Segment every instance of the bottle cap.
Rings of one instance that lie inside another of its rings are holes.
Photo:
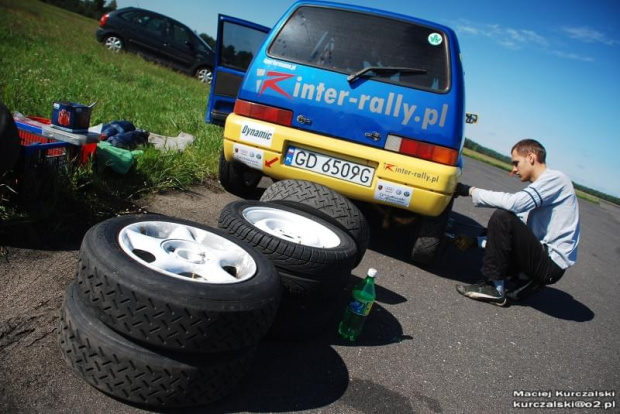
[[[367,276],[375,278],[374,277],[376,276],[377,272],[378,271],[374,268],[369,268],[367,274]]]

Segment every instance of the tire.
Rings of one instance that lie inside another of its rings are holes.
[[[228,192],[243,197],[252,195],[255,191],[263,175],[260,171],[252,169],[240,163],[226,161],[223,151],[220,153],[219,166],[219,182]]]
[[[236,350],[255,346],[268,330],[275,316],[281,293],[281,281],[272,263],[249,246],[224,232],[189,221],[154,215],[129,215],[110,219],[93,226],[85,235],[80,252],[80,262],[76,278],[79,289],[87,304],[92,307],[100,320],[118,332],[139,342],[171,351],[212,353]]]
[[[425,217],[422,221],[413,246],[411,254],[411,259],[414,264],[423,265],[428,265],[433,262],[445,238],[445,233],[453,204],[453,199],[438,217]]]
[[[300,297],[284,294],[274,322],[266,336],[266,340],[285,342],[300,342],[315,339],[320,335],[331,329],[335,331],[337,322],[337,318],[341,317],[344,304],[340,301],[342,290],[332,292],[328,295]]]
[[[358,256],[355,262],[355,267],[359,264],[365,253],[369,244],[370,234],[369,226],[364,216],[357,206],[344,196],[328,187],[308,181],[298,180],[283,180],[270,185],[259,199],[263,201],[269,201],[291,205],[310,213],[322,219],[335,224],[349,233],[356,243],[358,250]]]
[[[123,50],[124,48],[124,42],[121,37],[120,37],[116,35],[109,35],[104,38],[104,39],[103,43],[106,48],[111,51],[117,53]]]
[[[283,295],[299,298],[314,297],[326,297],[345,288],[352,272],[330,273],[327,278],[323,275],[319,278],[314,275],[296,274],[283,271],[279,271],[283,286]]]
[[[210,404],[225,397],[251,370],[255,348],[243,352],[210,356],[201,355],[183,356],[156,351],[139,345],[122,336],[99,321],[91,309],[83,303],[75,284],[70,283],[60,313],[60,328],[58,332],[58,342],[65,362],[86,382],[102,392],[122,400],[142,405],[162,407],[178,407]]]
[[[212,83],[213,74],[213,70],[211,68],[207,67],[199,67],[195,72],[195,76],[199,81],[203,83],[210,84]]]
[[[313,215],[286,205],[266,202],[241,200],[230,203],[221,210],[218,226],[239,239],[247,242],[271,260],[278,270],[298,274],[313,275],[327,280],[331,274],[350,271],[357,256],[357,248],[352,238],[344,231],[338,227]]]

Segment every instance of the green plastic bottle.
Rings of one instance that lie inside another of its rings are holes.
[[[367,273],[367,277],[355,286],[352,295],[352,299],[346,308],[342,321],[340,322],[338,332],[342,337],[351,341],[355,341],[361,333],[367,317],[372,307],[376,297],[375,290],[375,279],[377,272],[375,268],[370,268]]]

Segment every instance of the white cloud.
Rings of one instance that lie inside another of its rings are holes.
[[[589,56],[585,56],[573,53],[568,53],[556,50],[555,50],[551,52],[551,54],[564,59],[568,59],[581,61],[586,62],[594,62],[595,59]]]
[[[610,38],[602,32],[583,26],[581,27],[564,27],[560,29],[570,38],[589,43],[600,43],[608,46],[612,46],[620,44],[620,42],[616,40]]]
[[[532,44],[543,47],[547,47],[549,43],[545,37],[532,30],[520,29],[516,29],[508,27],[503,27],[497,24],[479,24],[464,20],[460,20],[455,26],[457,31],[461,34],[466,34],[476,36],[483,36],[493,40],[503,47],[515,50],[521,49]]]
[[[593,57],[572,52],[567,52],[556,49],[553,43],[558,43],[551,41],[546,37],[535,31],[527,29],[517,29],[510,27],[503,27],[497,24],[488,24],[476,23],[462,19],[454,25],[459,35],[482,36],[492,40],[498,45],[504,48],[512,50],[521,50],[534,47],[558,58],[587,62],[595,62]],[[592,30],[586,27],[563,27],[560,31],[573,39],[591,43],[596,42],[612,46],[620,43],[595,30]]]

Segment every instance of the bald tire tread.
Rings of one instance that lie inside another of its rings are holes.
[[[303,180],[282,180],[274,183],[267,188],[259,200],[286,204],[296,207],[334,224],[347,231],[357,244],[358,252],[354,266],[357,266],[362,259],[369,245],[370,233],[368,222],[359,208],[346,197],[339,193],[323,185]]]
[[[215,353],[236,350],[254,346],[265,335],[274,319],[281,295],[281,283],[279,275],[272,263],[250,246],[221,230],[185,220],[155,215],[128,215],[110,219],[93,226],[83,238],[76,277],[77,286],[87,305],[93,309],[99,320],[118,332],[142,343],[177,352],[194,353]],[[198,283],[165,275],[149,268],[133,259],[121,250],[118,240],[118,234],[122,228],[137,221],[164,221],[184,224],[203,229],[229,240],[243,248],[257,264],[257,272],[251,279],[233,284],[220,284]]]
[[[411,254],[411,259],[414,264],[423,265],[429,265],[433,263],[440,249],[445,238],[445,233],[450,215],[453,205],[453,199],[438,217],[425,217],[421,223],[414,242]]]
[[[210,404],[227,396],[250,371],[255,352],[255,347],[238,353],[220,354],[215,356],[197,355],[185,355],[168,353],[139,345],[114,331],[98,320],[92,310],[83,303],[74,283],[70,283],[60,313],[60,325],[58,333],[58,343],[65,361],[79,377],[95,388],[118,399],[142,405],[160,407],[184,407]]]
[[[299,209],[286,205],[266,202],[241,200],[231,202],[222,209],[217,226],[243,241],[247,242],[270,260],[276,267],[280,271],[316,276],[319,280],[329,278],[330,274],[350,271],[357,256],[357,247],[352,238],[343,230],[337,226]],[[336,234],[340,241],[338,246],[327,248],[309,246],[293,242],[273,235],[258,228],[244,218],[244,210],[253,207],[265,207],[292,213],[309,219],[327,228]]]

